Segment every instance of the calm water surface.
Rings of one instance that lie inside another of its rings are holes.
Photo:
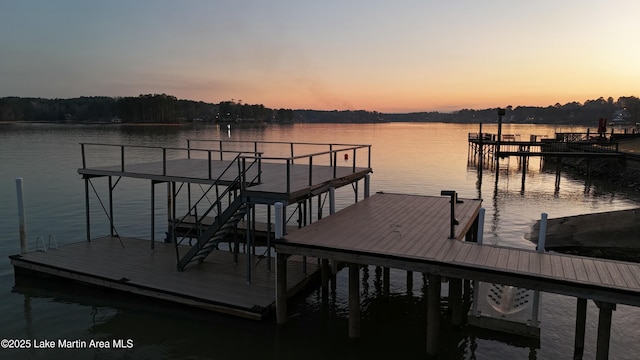
[[[59,244],[83,241],[85,232],[84,185],[76,170],[81,164],[80,142],[95,142],[184,147],[187,139],[219,139],[230,135],[215,126],[77,126],[34,124],[1,124],[0,129],[0,307],[1,318],[0,338],[88,340],[93,339],[133,339],[135,346],[130,350],[0,350],[0,358],[92,358],[242,359],[249,358],[319,359],[332,358],[367,359],[398,357],[424,358],[426,332],[422,274],[414,274],[414,286],[407,290],[405,272],[392,270],[392,295],[388,302],[381,297],[380,271],[374,267],[364,269],[362,283],[362,339],[355,345],[348,341],[347,273],[338,273],[338,286],[324,305],[320,293],[313,291],[295,302],[290,309],[290,322],[286,328],[278,329],[273,322],[257,323],[165,304],[130,298],[62,283],[15,284],[8,255],[19,253],[15,177],[24,177],[28,233],[31,247],[35,237],[55,234]],[[524,248],[534,248],[524,237],[543,211],[549,218],[638,207],[638,200],[604,186],[588,185],[582,180],[562,175],[559,191],[555,189],[555,173],[542,168],[538,160],[532,158],[523,184],[518,162],[514,159],[502,163],[497,181],[494,171],[486,171],[480,180],[475,167],[468,163],[467,132],[477,132],[477,125],[399,123],[362,125],[340,124],[307,124],[231,129],[231,140],[251,140],[372,144],[372,191],[435,195],[446,189],[457,190],[461,197],[481,198],[486,209],[485,242]],[[542,332],[540,343],[465,326],[460,329],[449,328],[443,320],[441,351],[443,359],[566,359],[572,358],[575,309],[575,298],[543,293],[541,314]],[[114,197],[117,230],[122,235],[150,238],[149,232],[136,224],[148,222],[149,186],[146,181],[123,179],[118,185]],[[611,359],[637,359],[640,353],[639,309],[619,305],[613,316]],[[579,128],[519,125],[506,125],[502,133],[550,135],[557,131],[583,131]],[[598,308],[589,302],[588,311],[585,359],[594,358]],[[92,199],[92,236],[108,234],[108,223],[101,208]],[[353,192],[345,187],[338,192],[338,208],[353,203]],[[495,125],[484,125],[483,132],[496,132]],[[156,223],[162,223],[164,216],[159,209]],[[448,315],[443,301],[443,315]],[[159,193],[157,205],[163,201]]]

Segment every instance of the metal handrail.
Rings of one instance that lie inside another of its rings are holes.
[[[215,207],[219,215],[222,211],[222,206],[221,204],[225,197],[233,190],[239,187],[239,188],[244,189],[247,183],[252,183],[260,178],[260,170],[258,173],[252,180],[247,181],[246,176],[247,172],[257,163],[259,164],[259,158],[257,158],[247,167],[245,158],[238,154],[238,155],[227,168],[225,172],[233,165],[238,164],[238,175],[226,189],[221,193],[218,192],[218,187],[220,184],[220,178],[216,179],[216,181],[198,200],[191,208],[190,211],[177,222],[174,227],[175,228],[182,224],[189,215],[206,196],[206,195],[215,185],[216,189],[216,200],[205,213],[196,218],[196,222],[195,227],[189,229],[186,233],[177,243],[179,245],[186,239],[193,229],[198,229],[203,221]]]
[[[190,152],[193,151],[206,152],[208,155],[208,180],[212,180],[212,172],[211,165],[212,153],[220,153],[220,159],[223,160],[223,154],[228,153],[237,155],[240,154],[257,154],[253,152],[241,151],[225,151],[209,149],[172,147],[164,147],[141,145],[123,145],[115,144],[93,143],[88,143],[84,142],[80,143],[82,154],[82,169],[87,169],[87,165],[85,145],[93,146],[120,147],[120,171],[125,173],[125,148],[152,149],[158,149],[162,150],[162,175],[167,176],[167,150],[186,151],[189,159],[191,157]]]

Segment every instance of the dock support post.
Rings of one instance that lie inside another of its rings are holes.
[[[287,254],[277,253],[276,262],[276,316],[278,325],[284,325],[287,321],[287,284]]]
[[[478,225],[476,241],[477,245],[482,245],[483,243],[484,222],[485,214],[485,209],[480,207],[478,218]],[[478,280],[473,280],[473,293],[472,312],[471,312],[473,316],[478,316],[479,288],[480,284]]]
[[[413,271],[407,271],[406,274],[406,279],[407,295],[412,296],[413,288]]]
[[[167,207],[168,229],[167,234],[165,242],[168,243],[173,243],[173,223],[174,215],[173,211],[174,207],[173,205],[174,201],[173,195],[172,182],[167,182]]]
[[[498,123],[497,136],[496,147],[495,156],[496,160],[499,159],[501,147],[502,127],[502,118],[505,114],[505,109],[499,108],[498,111]]]
[[[155,238],[155,183],[152,179],[151,184],[151,226],[150,224],[151,230],[151,250],[154,250]]]
[[[455,326],[460,326],[462,323],[462,279],[454,278],[449,278],[449,295],[448,300],[451,311],[452,323]]]
[[[329,189],[329,214],[332,215],[335,213],[335,189],[332,185]],[[333,275],[337,274],[338,269],[338,265],[336,261],[337,260],[332,260],[331,263],[331,270]]]
[[[112,176],[108,176],[109,197],[109,212],[110,232],[110,236],[113,237],[114,235],[114,227],[113,206],[113,193],[112,195],[113,189],[112,180]]]
[[[581,298],[577,298],[576,325],[575,335],[574,352],[573,359],[582,359],[584,351],[585,335],[586,322],[587,310],[587,299]]]
[[[359,264],[349,264],[349,339],[358,339],[360,336],[360,319],[361,315],[360,310],[359,276]]]
[[[26,223],[26,219],[24,206],[23,187],[23,178],[21,177],[16,178],[17,201],[19,220],[19,227],[21,255],[27,253],[27,246]]]
[[[329,260],[327,259],[321,259],[321,282],[322,292],[323,296],[328,293],[329,285],[330,271]]]
[[[283,219],[283,203],[279,202],[274,203],[275,215],[274,219],[275,225],[275,239],[278,240],[282,239],[284,234],[283,230],[284,226]]]
[[[251,283],[252,252],[251,233],[251,229],[252,209],[250,204],[246,215],[247,217],[245,235],[246,233],[246,283],[250,285]]]
[[[611,327],[612,317],[612,311],[614,310],[615,304],[600,302],[596,304],[598,304],[599,308],[599,313],[597,337],[596,360],[604,360],[608,359],[609,352],[610,338]]]
[[[266,233],[267,239],[267,266],[268,272],[271,272],[271,248],[272,244],[271,237],[271,205],[267,205],[267,235]]]
[[[438,353],[439,332],[440,318],[440,303],[441,277],[438,275],[428,274],[427,306],[427,336],[426,347],[427,355],[431,357],[436,357]]]
[[[86,238],[87,242],[90,242],[91,235],[90,224],[90,213],[89,192],[89,181],[90,181],[88,177],[85,177],[85,200],[86,222]]]
[[[388,299],[390,295],[390,268],[388,267],[383,267],[383,297],[388,300]]]
[[[547,213],[542,213],[541,217],[538,240],[537,251],[539,253],[544,253],[545,251],[546,236],[547,226]],[[533,295],[532,310],[530,325],[535,327],[539,325],[538,319],[540,303],[540,298],[541,294],[539,290],[535,290]]]
[[[370,197],[370,174],[366,174],[364,177],[364,198],[366,198]]]
[[[329,211],[330,215],[334,214],[335,212],[335,189],[334,187],[330,187],[329,190]]]

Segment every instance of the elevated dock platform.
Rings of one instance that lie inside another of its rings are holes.
[[[258,320],[266,318],[273,308],[275,300],[275,270],[273,265],[273,217],[270,210],[276,202],[289,206],[290,215],[283,220],[283,228],[290,230],[313,222],[311,200],[317,198],[317,218],[321,218],[323,202],[320,197],[341,186],[353,185],[357,195],[357,181],[364,179],[368,188],[368,174],[372,171],[370,163],[370,145],[325,144],[219,140],[190,140],[185,148],[81,143],[82,165],[77,171],[84,179],[86,211],[86,241],[63,246],[46,252],[26,252],[10,257],[17,275],[54,276],[87,284]],[[151,192],[149,211],[139,211],[150,215],[149,240],[118,234],[112,194],[122,178],[140,179],[149,183]],[[318,269],[318,261],[310,257],[301,257],[287,269],[295,273],[287,285],[289,296],[302,289]],[[165,183],[167,196],[167,223],[161,225],[166,235],[165,241],[156,241],[156,187]],[[90,225],[98,220],[91,218],[91,206],[100,205],[109,224],[110,236],[93,238]],[[107,178],[108,199],[102,200],[94,185],[95,178]],[[330,214],[335,206],[335,196],[324,196],[329,198]],[[194,143],[217,146],[217,148],[193,148]],[[298,215],[295,226],[287,224],[297,211]],[[90,204],[92,188],[99,204]],[[256,245],[258,236],[261,256],[257,256]],[[338,164],[338,155],[345,160]]]

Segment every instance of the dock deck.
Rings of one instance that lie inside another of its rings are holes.
[[[233,265],[233,254],[227,251],[215,251],[201,264],[190,266],[188,271],[180,272],[176,271],[176,257],[174,245],[157,243],[154,250],[149,250],[149,241],[135,238],[104,237],[87,242],[80,242],[62,246],[58,250],[51,249],[47,252],[37,251],[11,257],[11,261],[17,273],[43,274],[76,281],[82,283],[125,292],[256,320],[261,320],[269,316],[274,307],[275,295],[275,271],[268,272],[266,260],[256,256],[252,257],[254,270],[251,284],[246,284],[246,255],[239,256],[237,265]],[[317,262],[307,258],[307,275],[303,274],[302,257],[296,261],[290,261],[289,271],[292,275],[288,284],[289,291],[293,294],[308,282],[310,275],[317,271]]]
[[[290,234],[276,244],[276,250],[286,254],[304,255],[370,265],[376,265],[429,273],[450,277],[493,282],[607,302],[640,306],[640,264],[552,253],[539,253],[532,250],[502,247],[448,239],[449,198],[390,194],[376,194],[337,213]],[[466,200],[458,206],[457,217],[461,225],[456,229],[456,238],[460,239],[471,226],[469,222],[480,208],[480,200]]]
[[[466,200],[456,206],[457,226],[452,240],[448,233],[450,198],[378,193],[328,217],[277,240],[278,262],[276,309],[278,323],[285,324],[287,316],[286,293],[288,256],[300,255],[345,262],[349,264],[349,336],[354,339],[360,336],[360,315],[359,266],[370,265],[424,273],[428,278],[427,301],[427,355],[438,355],[441,291],[442,276],[449,279],[448,300],[453,324],[461,324],[462,281],[484,282],[576,297],[578,304],[576,327],[575,354],[579,359],[584,348],[584,331],[587,299],[594,300],[599,308],[597,350],[596,359],[608,359],[612,313],[617,303],[640,307],[640,264],[503,247],[461,241],[472,227],[481,205],[481,200]],[[538,302],[534,299],[532,310],[532,324],[537,324]],[[474,305],[481,300],[474,292]]]

